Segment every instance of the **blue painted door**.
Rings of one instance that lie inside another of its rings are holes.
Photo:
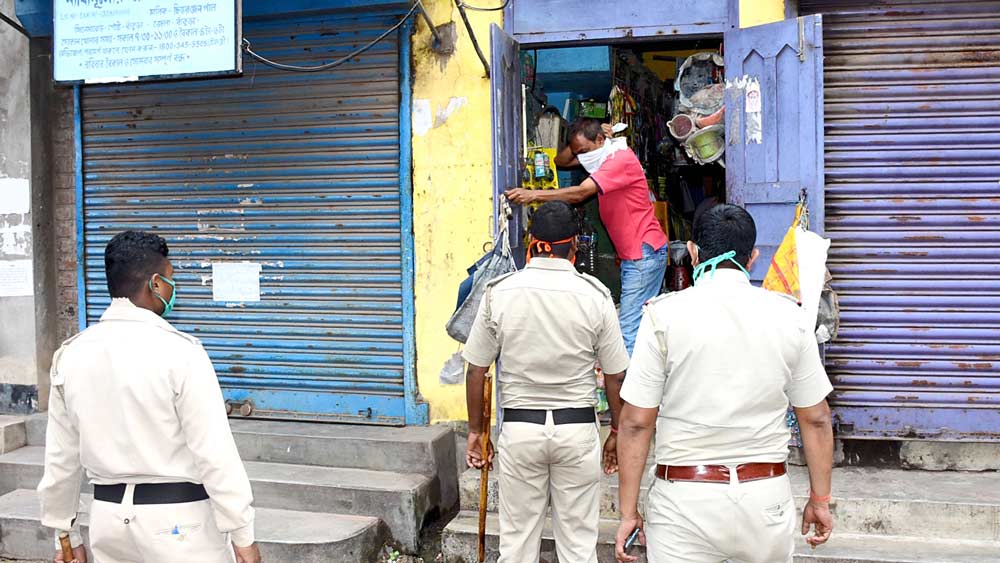
[[[523,140],[522,135],[522,88],[520,62],[520,46],[516,40],[495,24],[491,24],[491,51],[490,72],[493,143],[493,186],[494,216],[497,221],[507,220],[502,215],[503,192],[510,187],[519,186],[521,181],[519,174]],[[519,265],[524,261],[524,247],[522,238],[523,218],[520,206],[513,206],[512,213],[508,223],[512,252]]]
[[[774,252],[793,220],[795,207],[804,192],[807,198],[811,230],[822,233],[824,225],[823,164],[823,85],[822,20],[819,14],[750,28],[733,30],[725,34],[727,195],[730,202],[744,206],[754,217],[758,229],[757,243],[762,255],[750,273],[756,282],[762,281]]]
[[[227,401],[252,404],[252,416],[403,425],[411,396],[404,382],[412,361],[412,332],[406,328],[407,293],[402,210],[410,187],[400,174],[400,52],[400,33],[393,34],[360,57],[328,71],[307,74],[277,71],[247,60],[243,77],[83,87],[82,97],[86,322],[95,322],[109,303],[102,259],[103,248],[113,235],[125,229],[145,229],[165,236],[177,274],[178,302],[170,320],[180,329],[201,339],[214,363]],[[398,8],[290,19],[247,20],[243,29],[256,50],[268,58],[299,65],[314,65],[340,57],[372,39],[399,20]],[[212,263],[252,262],[260,265],[260,301],[215,301]]]

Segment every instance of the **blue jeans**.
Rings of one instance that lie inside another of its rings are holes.
[[[659,250],[655,250],[645,242],[642,246],[643,258],[636,260],[623,260],[621,266],[621,280],[620,323],[628,355],[632,354],[641,318],[643,305],[649,300],[658,295],[665,276],[668,256],[666,245]]]

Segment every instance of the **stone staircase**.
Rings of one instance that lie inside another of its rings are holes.
[[[403,551],[416,552],[423,524],[428,518],[450,511],[458,501],[454,438],[450,429],[442,427],[392,428],[233,419],[230,424],[251,481],[257,509],[256,534],[266,560],[279,563],[341,562],[354,563],[376,561],[376,553],[385,542],[397,544]],[[45,559],[52,557],[51,534],[39,525],[38,500],[34,490],[43,474],[45,415],[24,418],[0,417],[0,558]],[[88,508],[92,486],[84,484],[83,506]],[[86,513],[80,519],[86,529]]]
[[[1000,563],[1000,473],[934,472],[863,468],[838,468],[833,471],[835,531],[829,543],[813,551],[800,539],[796,540],[795,563]],[[445,563],[469,563],[476,561],[479,493],[479,472],[470,470],[460,477],[461,513],[445,528],[442,540]],[[602,481],[601,529],[597,559],[602,563],[614,563],[613,537],[617,529],[618,502],[617,475]],[[495,474],[491,474],[487,527],[487,562],[497,560],[498,530],[497,504],[498,490]],[[805,505],[808,477],[804,467],[790,467],[798,509]],[[551,529],[547,527],[543,539],[541,563],[557,562]],[[645,553],[640,546],[634,553],[645,563]],[[644,489],[653,481],[647,474]]]

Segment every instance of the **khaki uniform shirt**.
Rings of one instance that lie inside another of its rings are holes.
[[[595,362],[599,361],[604,372],[613,374],[623,372],[629,364],[614,304],[609,291],[595,278],[578,273],[567,259],[533,258],[525,269],[494,282],[484,297],[463,353],[464,360],[474,365],[488,367],[499,357],[501,369],[498,380],[501,407],[545,410],[596,406],[596,391]]]
[[[786,461],[790,434],[786,421],[787,406],[808,407],[819,403],[833,390],[820,358],[814,333],[802,329],[801,309],[788,297],[752,286],[741,271],[720,268],[701,279],[695,287],[657,299],[648,304],[638,332],[636,345],[621,394],[625,401],[642,408],[659,408],[655,450],[656,463],[667,465],[732,464]]]
[[[174,329],[168,322],[149,310],[137,307],[127,299],[114,299],[98,323],[66,342],[53,359],[44,476],[38,488],[41,501],[43,525],[68,532],[78,510],[82,469],[94,484],[190,482],[205,484],[220,532],[230,532],[236,545],[247,546],[254,542],[254,514],[250,484],[230,430],[221,390],[211,361],[198,340]]]

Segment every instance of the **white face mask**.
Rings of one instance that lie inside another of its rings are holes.
[[[619,150],[627,148],[627,140],[624,138],[608,138],[601,147],[590,152],[578,154],[577,159],[589,174],[596,172],[607,159],[609,157]]]
[[[608,144],[606,143],[599,148],[585,153],[581,153],[577,155],[577,159],[587,172],[591,174],[598,170],[608,156]]]

